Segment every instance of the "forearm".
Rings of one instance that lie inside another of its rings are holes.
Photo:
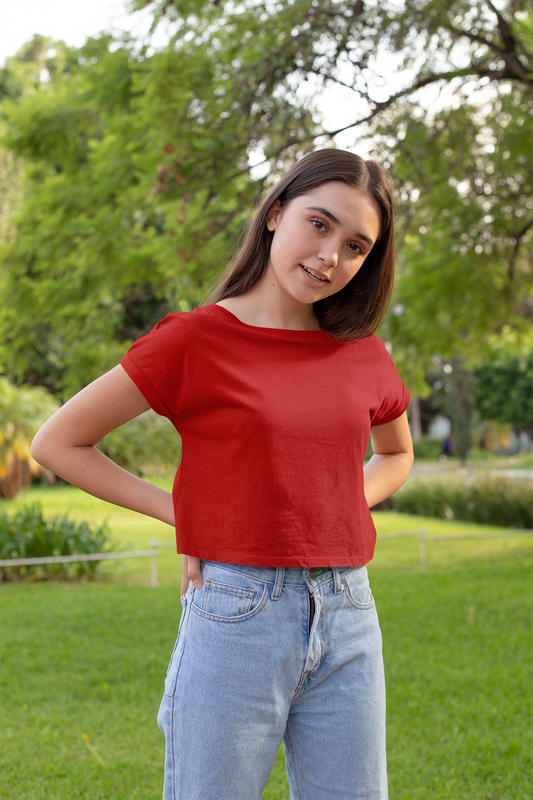
[[[48,448],[44,453],[36,449],[36,460],[56,474],[89,494],[122,507],[136,511],[174,526],[174,519],[172,497],[170,493],[128,472],[113,462],[93,446],[79,446]]]
[[[365,497],[370,508],[391,496],[395,491],[401,487],[409,475],[413,460],[412,453],[400,453],[374,454],[366,464],[364,470],[364,487]]]

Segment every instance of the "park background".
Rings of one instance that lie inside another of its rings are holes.
[[[63,39],[45,30],[12,48],[0,73],[0,559],[87,552],[145,550],[153,539],[169,541],[173,532],[162,524],[89,498],[36,466],[28,452],[33,434],[58,405],[117,362],[133,341],[169,312],[198,306],[235,246],[252,204],[293,161],[316,147],[339,146],[383,162],[393,178],[398,208],[398,270],[393,302],[380,332],[413,396],[409,411],[417,459],[406,486],[374,514],[379,542],[369,570],[383,628],[387,675],[390,790],[392,800],[525,800],[530,797],[531,632],[533,493],[533,171],[532,166],[533,4],[519,1],[377,2],[140,0],[112,9],[112,22]],[[163,742],[154,720],[179,620],[179,559],[169,547],[158,557],[158,587],[150,586],[150,566],[145,560],[0,568],[1,798],[112,800],[161,796]],[[125,467],[168,488],[180,454],[180,441],[168,422],[149,413],[105,438],[101,448]],[[281,749],[264,800],[288,800]],[[426,569],[421,571],[419,531],[444,539],[426,542]],[[24,2],[9,14],[24,15]]]

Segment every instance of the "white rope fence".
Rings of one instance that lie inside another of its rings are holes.
[[[151,540],[150,545],[151,549],[142,551],[130,551],[106,553],[80,554],[57,556],[11,559],[0,559],[0,567],[21,566],[30,566],[48,564],[56,564],[111,560],[118,560],[132,558],[151,558],[151,587],[157,587],[158,581],[157,559],[161,548],[176,548],[175,541],[165,541]],[[476,534],[426,535],[426,529],[422,527],[415,530],[405,531],[379,535],[377,541],[389,540],[419,536],[419,563],[421,572],[427,572],[426,542],[502,538],[533,535],[533,530],[522,530],[486,532]]]
[[[46,564],[56,564],[73,563],[108,560],[119,560],[127,558],[151,558],[151,586],[157,586],[157,558],[159,554],[157,548],[144,551],[129,551],[105,553],[82,554],[42,557],[11,559],[4,559],[0,560],[0,567],[21,566],[30,566]]]
[[[160,548],[176,548],[175,541],[162,541],[154,540],[149,543],[151,550],[127,551],[112,552],[106,553],[80,554],[57,556],[5,559],[0,560],[0,567],[21,566],[32,566],[48,564],[56,564],[75,563],[108,560],[119,560],[127,558],[151,558],[151,587],[157,587],[158,583],[158,577],[157,560]]]
[[[427,572],[426,542],[441,541],[468,540],[503,538],[507,538],[519,536],[529,536],[533,535],[533,530],[524,530],[498,531],[466,534],[468,533],[441,535],[426,535],[426,529],[422,527],[420,529],[381,535],[377,536],[377,541],[396,539],[419,536],[419,558],[420,572]]]

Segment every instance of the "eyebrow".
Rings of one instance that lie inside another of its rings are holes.
[[[322,207],[307,207],[307,210],[313,210],[321,213],[329,219],[335,224],[340,225],[340,221],[333,213],[326,209]],[[373,246],[374,242],[371,238],[364,234],[360,233],[356,233],[354,237],[362,239],[366,242],[371,246]]]

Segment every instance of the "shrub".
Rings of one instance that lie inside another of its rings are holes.
[[[21,488],[29,486],[32,475],[39,475],[42,471],[41,467],[35,462],[30,453],[31,441],[40,427],[55,411],[58,407],[57,401],[41,387],[24,386],[16,387],[4,378],[0,378],[0,497],[13,498],[17,495]]]
[[[485,524],[523,529],[533,528],[533,484],[529,481],[495,476],[488,473],[481,473],[472,477],[446,476],[410,479],[393,497],[393,507],[400,512]]]
[[[74,521],[65,516],[46,519],[39,504],[33,504],[15,512],[10,516],[5,513],[0,513],[0,559],[12,559],[109,552],[113,550],[113,543],[106,524],[91,526],[87,521]],[[100,561],[66,563],[28,566],[18,566],[0,567],[0,581],[7,581],[31,576],[32,580],[49,577],[57,577],[63,579],[86,576],[92,577],[96,576]]]
[[[97,446],[110,458],[125,469],[145,478],[157,475],[161,477],[173,476],[181,459],[181,440],[175,429],[167,419],[150,410],[110,433]]]
[[[443,438],[424,436],[421,439],[413,440],[413,446],[415,459],[420,460],[420,459],[438,461],[443,449]],[[373,454],[371,443],[371,439],[369,441],[365,455],[365,459],[369,459]]]
[[[438,460],[443,451],[443,438],[438,438],[426,436],[413,441],[414,454],[416,459]]]

